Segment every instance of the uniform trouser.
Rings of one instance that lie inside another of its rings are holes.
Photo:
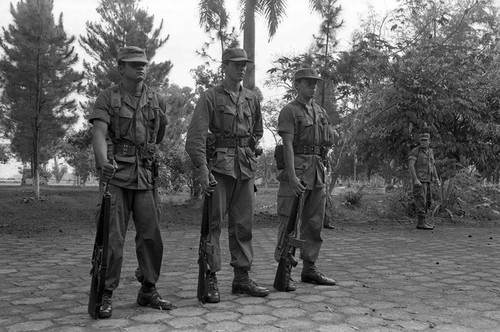
[[[301,215],[300,217],[299,238],[305,241],[304,248],[300,248],[300,258],[304,261],[313,263],[317,261],[323,240],[321,236],[321,232],[323,228],[323,221],[325,214],[326,196],[325,187],[321,188],[315,188],[312,190],[306,190],[303,194],[302,202],[303,202]],[[277,202],[278,215],[280,223],[278,233],[278,244],[279,244],[285,231],[290,213],[291,207],[294,197],[292,196],[279,194]],[[280,192],[291,192],[291,190],[286,190],[283,186],[290,186],[288,182],[284,181],[280,183]]]
[[[138,190],[126,189],[112,185],[111,184],[109,190],[111,194],[111,213],[109,233],[108,262],[108,267],[105,285],[105,290],[112,291],[117,288],[119,284],[121,271],[123,260],[123,249],[130,216],[132,214],[136,231],[135,241],[136,245],[136,255],[139,267],[138,266],[137,277],[141,280],[142,284],[148,287],[154,286],[158,280],[162,263],[163,249],[162,239],[158,222],[159,218],[159,213],[153,190]]]
[[[413,186],[413,193],[416,210],[418,221],[420,222],[425,220],[426,214],[432,203],[430,183],[428,182],[422,182],[422,186]]]
[[[210,240],[214,247],[214,251],[213,255],[209,255],[207,259],[211,272],[218,272],[221,268],[221,258],[220,243],[221,225],[226,213],[228,218],[228,227],[229,247],[231,258],[230,265],[234,268],[239,268],[250,271],[253,259],[252,230],[254,215],[255,194],[254,189],[254,179],[241,180],[241,178],[235,179],[233,177],[213,172],[217,184],[212,195],[212,203],[210,223]]]

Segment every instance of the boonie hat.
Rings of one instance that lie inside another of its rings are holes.
[[[131,62],[140,62],[148,64],[149,62],[147,58],[144,50],[138,47],[134,46],[127,46],[120,49],[118,53],[118,61]]]
[[[314,69],[310,68],[301,68],[295,72],[294,79],[295,81],[306,78],[307,79],[311,79],[322,80]]]
[[[424,133],[419,135],[419,139],[430,139],[430,134],[428,133]]]
[[[225,49],[222,55],[222,62],[231,61],[240,62],[244,62],[242,61],[253,63],[253,61],[249,59],[247,53],[244,49],[238,48],[227,48],[229,49]]]

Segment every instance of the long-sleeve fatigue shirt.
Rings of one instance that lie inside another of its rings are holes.
[[[239,97],[235,97],[226,89],[221,84],[205,91],[200,97],[195,109],[187,134],[186,149],[196,167],[207,164],[207,157],[206,144],[208,135],[212,134],[219,138],[234,138],[253,137],[257,141],[262,138],[263,130],[260,103],[256,95],[251,91],[243,87],[240,88]],[[253,178],[256,170],[257,161],[253,150],[249,147],[238,146],[237,148],[217,147],[211,165],[211,171],[237,178],[241,175],[242,179]]]

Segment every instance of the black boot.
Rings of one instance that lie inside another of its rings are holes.
[[[332,279],[325,276],[317,270],[317,268],[313,262],[308,262],[304,261],[303,263],[304,263],[302,272],[301,277],[301,281],[307,283],[314,283],[320,285],[334,285],[336,284],[335,280]]]
[[[257,297],[264,297],[269,295],[270,291],[263,287],[258,286],[248,275],[248,271],[240,268],[234,268],[234,279],[232,283],[232,293],[237,294],[246,294]]]
[[[101,318],[107,318],[111,317],[112,313],[112,292],[110,291],[105,291],[103,295],[102,301],[99,310],[98,317]]]
[[[434,226],[427,223],[425,219],[426,218],[418,218],[418,222],[416,228],[422,230],[433,230],[434,228]]]
[[[208,294],[206,300],[206,302],[211,303],[216,303],[220,302],[220,296],[218,288],[217,279],[215,272],[209,272],[207,273],[208,287]]]
[[[156,309],[163,310],[168,310],[172,309],[172,305],[169,301],[162,299],[155,287],[148,287],[142,286],[138,294],[137,300],[137,304],[144,306],[149,306]]]

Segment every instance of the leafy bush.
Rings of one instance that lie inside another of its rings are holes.
[[[360,189],[357,191],[350,191],[346,192],[343,198],[343,203],[348,207],[356,207],[360,205],[363,194]]]
[[[416,216],[416,210],[411,189],[407,187],[394,188],[394,189],[388,197],[387,209],[385,217],[397,219],[406,216],[412,218]]]

